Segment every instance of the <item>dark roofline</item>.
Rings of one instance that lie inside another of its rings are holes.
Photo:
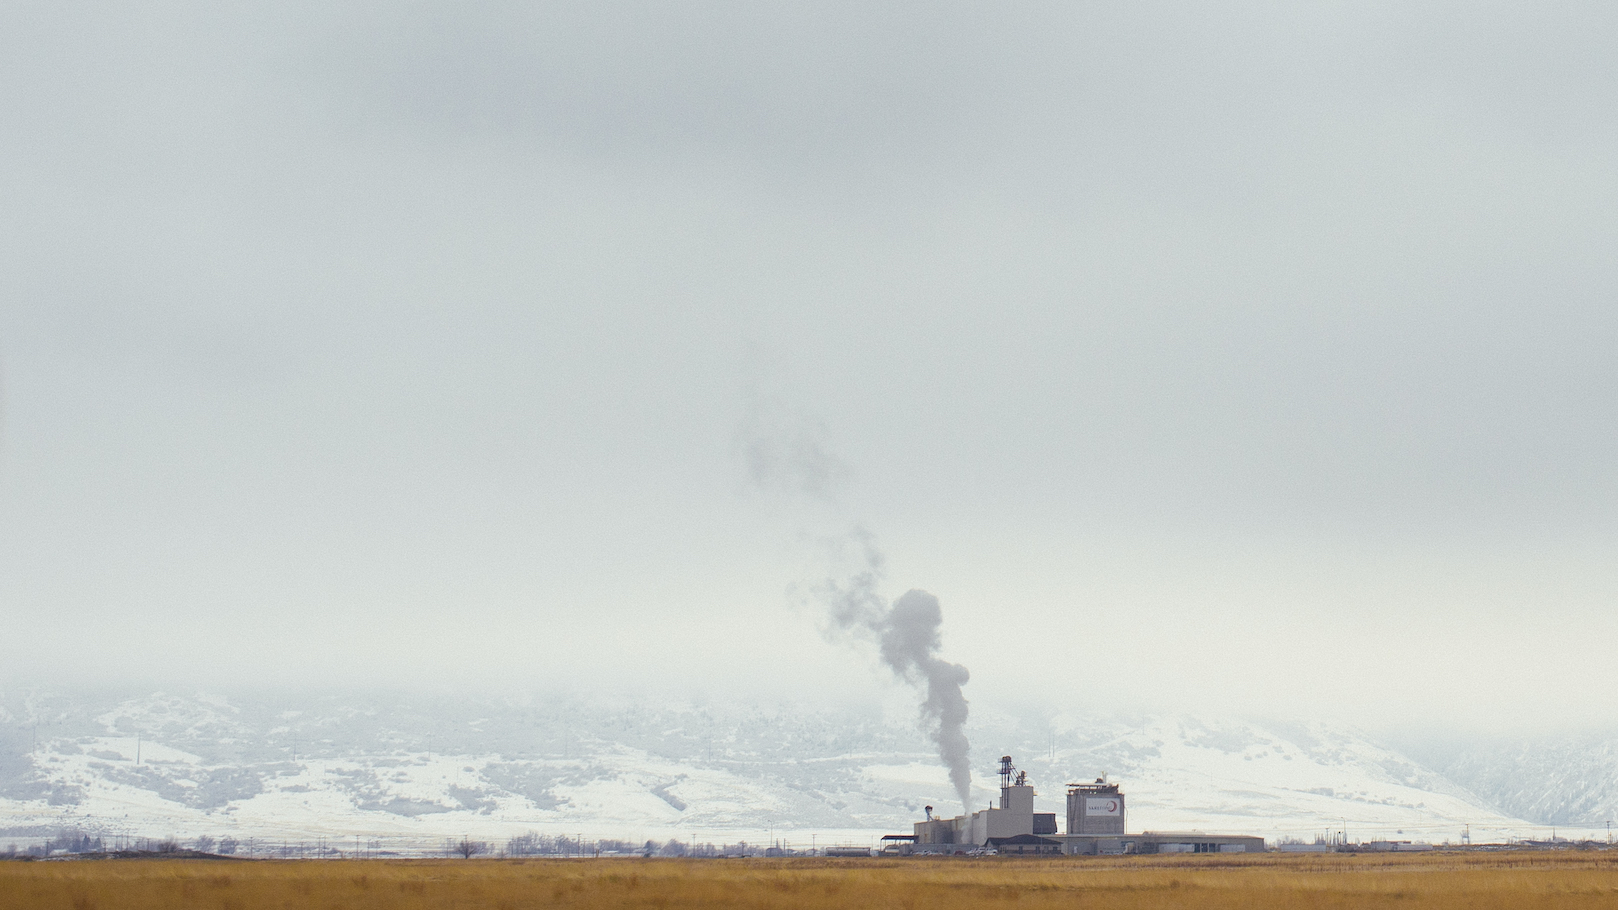
[[[1041,836],[1030,834],[1024,834],[1009,837],[987,838],[987,844],[996,846],[1005,845],[1011,846],[1020,845],[1047,845],[1060,846],[1061,842]]]

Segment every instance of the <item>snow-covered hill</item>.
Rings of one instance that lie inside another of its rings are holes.
[[[1458,840],[1468,825],[1474,837],[1527,836],[1528,823],[1505,815],[1451,781],[1354,732],[1320,723],[1269,724],[1175,716],[1146,718],[1130,726],[1087,718],[1062,718],[1081,743],[1071,750],[1057,749],[1056,763],[1073,778],[1081,768],[1100,767],[1128,785],[1131,826],[1143,830],[1192,829],[1258,833],[1275,839],[1345,831],[1354,839]]]
[[[1446,777],[1464,784],[1503,810],[1553,826],[1604,829],[1610,823],[1618,822],[1618,739],[1610,734],[1580,734],[1481,744],[1467,749],[1444,767]]]
[[[636,840],[868,839],[873,832],[905,832],[926,804],[958,812],[949,782],[908,713],[611,700],[436,699],[400,696],[273,698],[156,695],[130,699],[30,692],[0,695],[0,834],[39,835],[69,828],[117,835],[295,838],[371,836],[425,839],[470,835],[495,839],[530,831]],[[1457,839],[1468,824],[1475,838],[1535,835],[1530,823],[1504,815],[1452,781],[1354,733],[1317,724],[1291,726],[1180,717],[1019,717],[980,710],[973,723],[978,806],[997,796],[994,770],[999,754],[1012,753],[1040,790],[1039,810],[1063,813],[1063,784],[1107,774],[1126,788],[1131,830],[1197,829],[1301,838],[1345,829],[1354,838]]]

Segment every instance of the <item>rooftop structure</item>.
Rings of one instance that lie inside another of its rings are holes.
[[[1104,777],[1090,784],[1069,784],[1067,794],[1067,833],[1072,834],[1123,834],[1125,830],[1125,799],[1117,784],[1107,783]]]

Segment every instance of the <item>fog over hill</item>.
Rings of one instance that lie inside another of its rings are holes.
[[[391,693],[356,695],[117,695],[11,690],[0,699],[0,832],[24,839],[72,829],[106,835],[251,838],[512,836],[525,832],[659,840],[867,839],[878,833],[906,831],[925,805],[951,806],[955,788],[911,714],[874,703],[861,707],[585,697],[460,697]],[[1305,838],[1346,829],[1353,839],[1458,840],[1468,825],[1474,839],[1542,836],[1539,824],[1599,828],[1618,791],[1610,741],[1542,753],[1529,746],[1466,759],[1438,772],[1346,728],[1172,715],[1140,716],[1002,711],[984,705],[974,721],[974,801],[986,803],[995,796],[993,769],[1000,754],[1011,753],[1037,786],[1041,810],[1062,813],[1063,783],[1107,774],[1126,788],[1132,830],[1198,829]],[[1530,798],[1523,783],[1531,773],[1544,785]],[[1587,751],[1605,760],[1575,761]]]
[[[1607,733],[1562,734],[1510,740],[1488,740],[1466,748],[1443,768],[1447,777],[1466,786],[1506,812],[1544,824],[1589,828],[1606,827],[1618,821],[1618,735]]]

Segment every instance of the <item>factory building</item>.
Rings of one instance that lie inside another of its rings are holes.
[[[1134,835],[1126,834],[1125,797],[1118,784],[1099,779],[1092,783],[1067,785],[1066,834],[1057,834],[1056,813],[1034,813],[1034,788],[1028,784],[1026,773],[1016,770],[1009,755],[1001,758],[1001,797],[998,805],[950,819],[934,817],[929,805],[926,819],[915,823],[912,836],[889,835],[891,853],[955,853],[991,849],[1003,854],[1064,854],[1068,855],[1262,852],[1266,848],[1262,838],[1242,835],[1210,835],[1199,832],[1148,832]]]
[[[1044,836],[1057,834],[1056,813],[1034,813],[1034,788],[1027,783],[1026,773],[1016,770],[1009,755],[1001,758],[1001,795],[999,804],[970,814],[948,819],[934,817],[930,806],[926,807],[927,819],[914,824],[913,851],[925,853],[949,853],[992,846],[1015,846],[1018,852],[1060,852],[1060,845]]]

